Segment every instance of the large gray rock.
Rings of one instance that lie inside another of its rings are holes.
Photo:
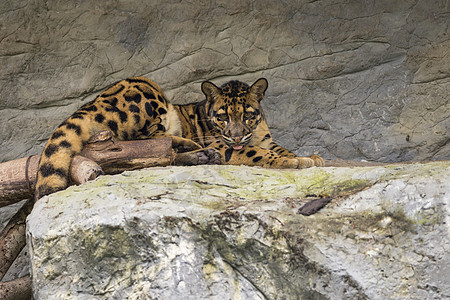
[[[318,153],[327,158],[360,159],[391,161],[449,158],[450,72],[449,8],[447,1],[368,1],[271,1],[203,1],[95,1],[17,0],[0,3],[0,109],[0,161],[39,153],[54,128],[79,107],[115,81],[134,75],[146,75],[160,83],[174,103],[185,103],[201,99],[200,84],[205,79],[221,84],[232,78],[252,82],[262,75],[269,79],[269,88],[264,105],[275,139],[300,155]]]
[[[355,168],[315,168],[303,170],[270,170],[250,167],[212,166],[155,168],[109,176],[103,176],[92,182],[56,193],[39,201],[28,219],[28,243],[32,264],[32,276],[35,299],[446,299],[450,297],[450,181],[450,161],[426,164]],[[309,200],[312,194],[332,197],[331,203],[316,214],[308,217],[296,213],[299,207]]]

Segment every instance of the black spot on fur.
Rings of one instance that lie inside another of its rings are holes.
[[[149,135],[148,127],[150,126],[151,122],[148,120],[147,119],[144,125],[144,126],[138,131],[142,133],[142,135],[147,136]]]
[[[233,151],[234,150],[230,148],[226,150],[225,153],[225,161],[228,162],[231,158]]]
[[[43,185],[38,187],[38,191],[37,192],[39,196],[38,197],[40,198],[46,195],[48,195],[54,192],[55,192],[54,188],[51,188],[47,185]]]
[[[123,130],[122,135],[123,140],[129,140],[129,136],[128,132],[124,131]]]
[[[144,98],[149,99],[156,99],[156,98],[153,92],[151,91],[145,90],[138,86],[135,86],[135,88],[139,90],[143,94]]]
[[[131,93],[129,94],[125,94],[124,97],[126,101],[131,102],[140,103],[142,97],[141,96],[139,93]]]
[[[139,107],[133,104],[129,106],[129,111],[132,112],[139,113],[140,111]]]
[[[107,122],[107,125],[111,130],[112,131],[117,135],[118,126],[116,122],[112,120],[111,120]]]
[[[113,106],[109,106],[105,108],[106,111],[111,112],[118,112],[120,111],[117,107]]]
[[[75,124],[71,123],[67,123],[69,122],[65,123],[65,124],[67,128],[67,129],[74,130],[77,135],[80,135],[82,130],[81,131],[81,127]]]
[[[160,115],[168,113],[167,112],[167,110],[162,107],[158,109],[158,112]]]
[[[156,89],[152,84],[146,81],[141,79],[131,78],[126,80],[126,81],[130,83],[142,83],[147,85],[153,88],[154,89]]]
[[[127,121],[128,117],[128,116],[125,112],[121,111],[118,111],[120,120],[123,124],[124,123]]]
[[[97,107],[94,105],[87,105],[89,106],[85,106],[79,109],[82,111],[93,112],[97,111]]]
[[[64,140],[60,142],[59,146],[66,148],[71,148],[72,144],[66,140]]]
[[[246,155],[247,157],[251,157],[255,155],[256,153],[256,151],[255,150],[251,150],[247,152]]]
[[[107,91],[104,92],[99,96],[104,97],[109,97],[117,94],[121,92],[125,87],[123,85],[119,85],[121,86],[116,90],[114,90],[109,93],[107,93]]]
[[[136,114],[134,115],[133,116],[135,120],[135,122],[137,125],[140,121],[140,116]]]
[[[154,101],[152,101],[150,102],[153,108],[153,109],[157,109],[159,106],[158,102]]]
[[[145,109],[148,116],[153,117],[153,111],[151,106],[147,101],[145,104]]]
[[[284,152],[284,148],[283,150],[281,147],[275,150],[274,151],[279,154],[282,154]]]
[[[256,156],[258,157],[254,157],[252,161],[255,163],[261,160],[262,158],[262,156]]]
[[[143,94],[146,99],[156,99],[156,97],[153,92],[147,92],[143,91]]]
[[[158,100],[165,104],[167,104],[167,100],[160,95],[158,95]]]
[[[56,139],[60,137],[62,137],[66,135],[65,132],[61,131],[62,130],[58,130],[56,131],[52,134],[51,140],[52,139]]]
[[[267,139],[271,138],[271,135],[270,134],[266,134],[262,140],[263,141],[267,140]]]
[[[61,168],[54,168],[51,164],[47,163],[45,163],[40,167],[39,171],[42,177],[48,177],[52,175],[57,175],[61,177],[67,177],[67,174],[65,170]]]
[[[96,122],[101,123],[105,120],[105,118],[102,114],[98,113],[100,114],[96,114],[95,119]]]
[[[47,146],[44,152],[45,156],[49,157],[53,155],[57,150],[58,152],[59,147],[57,145],[51,144]]]
[[[166,130],[164,126],[161,124],[157,124],[157,130],[161,131],[165,131]]]
[[[105,100],[102,101],[103,103],[113,105],[111,106],[116,106],[118,102],[118,99],[115,97]]]
[[[79,112],[75,112],[71,117],[73,119],[84,119],[84,115],[88,114],[86,112],[78,111]]]

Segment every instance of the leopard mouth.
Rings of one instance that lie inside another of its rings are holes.
[[[250,142],[252,135],[251,133],[238,140],[235,139],[237,138],[232,138],[228,136],[222,135],[222,137],[226,145],[234,150],[240,150]]]

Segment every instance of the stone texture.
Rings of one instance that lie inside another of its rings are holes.
[[[39,201],[27,221],[29,250],[32,260],[32,275],[35,299],[220,299],[445,299],[450,297],[450,194],[450,161],[424,164],[355,168],[315,168],[303,170],[270,170],[250,167],[212,166],[154,168],[111,176],[103,176],[92,182],[56,193]],[[316,214],[306,217],[295,213],[313,194],[333,197],[331,203]]]
[[[0,3],[0,120],[0,161],[39,153],[53,129],[76,109],[115,81],[134,75],[148,76],[160,83],[175,104],[201,100],[200,83],[204,80],[212,80],[219,85],[232,78],[252,82],[263,75],[270,81],[264,105],[275,139],[300,155],[318,153],[326,158],[361,159],[390,162],[395,161],[449,158],[450,73],[449,6],[446,0],[356,1],[279,1],[259,0],[207,1],[203,0],[185,1],[95,1],[17,0]]]

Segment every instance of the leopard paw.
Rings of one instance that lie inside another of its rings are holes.
[[[322,158],[318,155],[310,155],[312,156],[308,157],[314,161],[314,166],[322,167],[325,166],[325,162],[323,158]]]
[[[191,165],[214,164],[221,164],[221,155],[216,150],[212,149],[202,149],[198,150],[189,152],[177,153],[174,160],[174,165],[182,165],[187,166]]]
[[[323,159],[319,156],[317,155],[313,155],[309,157],[298,157],[296,158],[299,162],[298,168],[300,169],[305,168],[309,168],[315,166],[316,166],[320,167],[325,165],[325,163]]]
[[[211,165],[216,164],[222,164],[221,154],[217,151],[213,149],[204,149],[197,152],[197,153],[199,156],[199,164],[207,164]]]
[[[300,161],[298,157],[296,158],[284,158],[280,159],[281,162],[277,164],[274,164],[274,167],[281,168],[285,168],[294,169],[301,168],[300,165]]]
[[[297,167],[298,169],[309,168],[313,166],[314,166],[314,160],[308,157],[297,157],[298,162],[299,162]]]

